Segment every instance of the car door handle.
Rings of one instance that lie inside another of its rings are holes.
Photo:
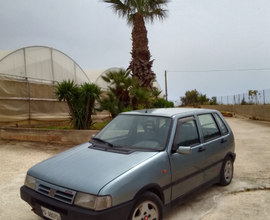
[[[227,139],[223,138],[221,139],[221,143],[223,143],[227,142]]]
[[[198,150],[198,152],[202,152],[206,150],[206,148],[200,147]]]

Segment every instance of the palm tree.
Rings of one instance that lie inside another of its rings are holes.
[[[120,70],[108,72],[105,76],[102,76],[102,79],[109,84],[108,87],[110,92],[115,95],[115,97],[119,100],[118,104],[123,106],[119,106],[120,111],[124,108],[128,107],[130,103],[130,93],[129,91],[132,86],[135,82],[130,76],[130,71],[127,71],[123,69],[120,69]]]
[[[132,33],[132,59],[128,68],[132,72],[132,76],[137,78],[141,86],[147,88],[152,91],[152,82],[155,78],[155,75],[152,69],[153,60],[151,60],[151,55],[149,50],[148,45],[147,31],[145,25],[145,21],[149,21],[152,23],[157,18],[161,20],[167,17],[168,11],[164,8],[170,0],[102,0],[105,2],[110,4],[113,11],[121,17],[126,18],[128,25],[133,26]]]
[[[72,81],[68,80],[69,81],[65,80],[64,81],[60,83],[56,83],[58,84],[57,88],[55,92],[56,98],[60,101],[66,101],[68,105],[70,113],[72,118],[73,124],[73,126],[75,126],[74,121],[76,117],[75,114],[75,110],[73,104],[76,94],[78,94],[79,90],[77,85],[75,84],[73,80]]]
[[[89,129],[92,121],[91,117],[94,111],[95,104],[95,100],[98,100],[101,93],[101,89],[95,84],[85,83],[79,86],[72,81],[68,80],[68,81],[64,80],[64,81],[58,84],[55,94],[57,99],[60,101],[65,101],[67,102],[72,119],[71,122],[74,128],[79,129]]]
[[[155,99],[158,99],[159,95],[163,92],[156,87],[153,87],[152,94]]]
[[[141,109],[140,106],[143,108],[147,107],[148,109],[150,106],[150,101],[149,103],[151,96],[151,92],[145,87],[141,87],[137,84],[138,85],[134,85],[131,89],[130,92],[132,96],[132,105],[134,110]],[[143,106],[145,107],[142,107]]]
[[[97,110],[99,111],[103,111],[105,110],[109,111],[113,119],[114,118],[121,112],[119,109],[119,101],[112,92],[108,92],[104,98],[98,101],[100,106]]]
[[[99,100],[100,108],[97,110],[101,111],[106,110],[110,112],[113,118],[121,112],[135,109],[139,109],[143,106],[147,106],[149,99],[150,101],[151,93],[146,87],[140,87],[137,79],[130,76],[130,71],[128,70],[121,69],[116,71],[111,71],[107,73],[102,78],[108,85],[109,90],[106,94],[106,96]]]
[[[92,122],[91,117],[94,112],[95,106],[95,100],[98,100],[101,93],[101,91],[100,87],[93,83],[85,83],[81,85],[81,93],[80,91],[81,98],[84,104],[85,104],[84,121],[84,129],[89,129]]]

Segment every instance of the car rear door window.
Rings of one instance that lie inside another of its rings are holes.
[[[209,140],[217,138],[221,136],[221,134],[213,117],[212,114],[209,113],[209,114],[198,115],[198,117],[202,130],[205,142],[209,141]]]
[[[223,121],[217,113],[214,113],[214,116],[221,130],[223,136],[224,135],[228,133],[228,130],[226,126]]]

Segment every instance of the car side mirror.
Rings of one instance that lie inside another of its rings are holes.
[[[96,137],[94,136],[96,135],[92,134],[92,138]]]
[[[179,146],[177,150],[178,155],[179,154],[190,155],[192,153],[191,148],[192,147],[183,146]]]

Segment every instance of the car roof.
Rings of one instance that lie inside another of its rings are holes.
[[[144,115],[161,116],[172,117],[178,115],[195,114],[211,112],[216,112],[216,110],[207,109],[191,108],[183,108],[179,107],[181,108],[163,108],[151,109],[147,109],[132,111],[121,113],[124,114],[130,114],[135,115],[133,114],[140,115]]]

